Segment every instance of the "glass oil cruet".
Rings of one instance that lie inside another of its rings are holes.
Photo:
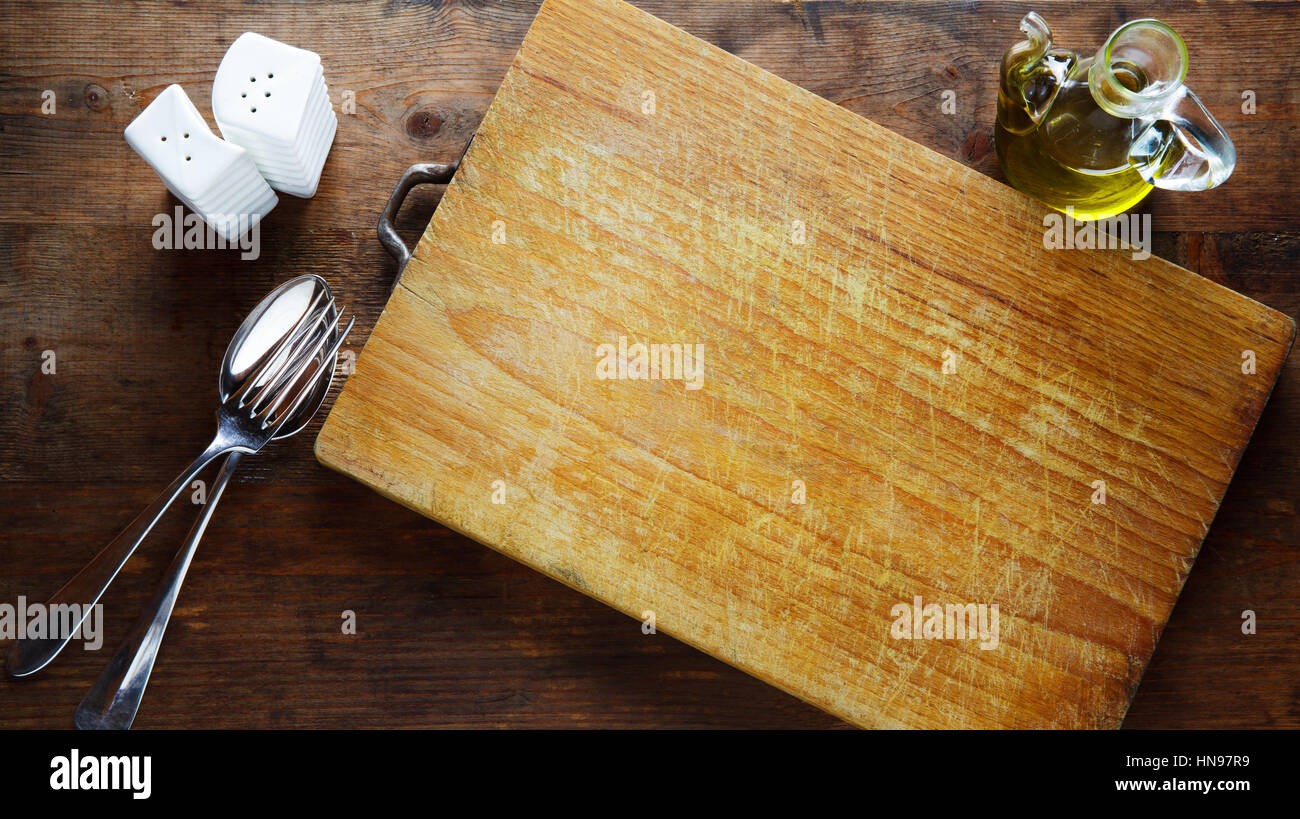
[[[1222,184],[1232,173],[1236,159],[1232,142],[1212,115],[1183,83],[1188,65],[1186,45],[1171,27],[1152,19],[1135,20],[1118,27],[1093,57],[1052,47],[1050,28],[1038,14],[1029,12],[1019,27],[1030,38],[1011,47],[1002,58],[995,145],[1005,176],[1018,189],[1061,211],[1071,206],[1076,220],[1106,219],[1131,208],[1156,187],[1183,191],[1206,190]]]

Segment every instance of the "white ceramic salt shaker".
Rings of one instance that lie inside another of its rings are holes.
[[[169,86],[128,125],[124,133],[126,141],[155,171],[168,189],[191,210],[198,214],[227,241],[235,241],[274,208],[278,199],[260,173],[249,152],[214,135],[181,86],[174,84]]]

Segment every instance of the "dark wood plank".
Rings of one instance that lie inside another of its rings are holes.
[[[413,162],[452,159],[472,135],[536,9],[536,3],[173,3],[149,0],[122,6],[24,1],[0,3],[0,179],[0,498],[0,603],[51,593],[140,509],[210,435],[216,368],[231,330],[265,291],[295,272],[321,272],[359,316],[352,348],[359,349],[384,303],[394,269],[374,240],[374,221],[400,171]],[[837,721],[588,599],[414,515],[319,467],[310,454],[314,427],[247,463],[204,541],[139,719],[141,727],[386,726],[834,727]],[[1279,383],[1128,715],[1128,727],[1300,726],[1300,660],[1290,639],[1300,625],[1297,460],[1300,388],[1293,361]],[[1187,38],[1193,59],[1189,81],[1234,136],[1242,161],[1230,184],[1209,194],[1152,197],[1159,254],[1295,316],[1300,310],[1300,215],[1293,196],[1300,145],[1300,84],[1290,66],[1300,40],[1295,3],[1113,5],[1065,1],[1041,8],[1064,46],[1092,49],[1125,16],[1167,19]],[[1027,5],[1010,3],[654,2],[638,5],[769,70],[995,177],[990,141],[997,63]],[[261,259],[242,263],[227,251],[153,251],[151,218],[175,203],[120,136],[124,125],[167,84],[181,81],[206,115],[212,74],[228,42],[249,28],[321,51],[334,100],[354,91],[357,115],[345,115],[317,197],[307,202],[285,197],[264,226]],[[39,679],[0,682],[0,727],[63,727],[108,654],[74,649]],[[109,652],[127,628],[188,526],[192,507],[171,513],[105,600]],[[406,236],[418,235],[439,193],[421,189],[402,217]],[[340,635],[338,614],[347,607],[359,615],[360,635]],[[958,94],[958,115],[942,116],[938,96],[948,87]],[[1249,87],[1260,100],[1255,117],[1240,114],[1240,93]],[[40,375],[40,352],[57,350],[59,373]],[[57,91],[58,115],[40,114],[40,93]],[[1259,634],[1240,633],[1244,609],[1257,611]]]
[[[131,4],[7,3],[4,13],[11,67],[0,81],[0,107],[9,146],[0,150],[0,170],[16,195],[0,204],[0,215],[15,220],[118,223],[122,213],[148,211],[158,189],[149,169],[132,155],[121,138],[121,128],[168,83],[180,82],[207,116],[213,72],[229,42],[247,28],[309,46],[321,52],[335,103],[346,90],[356,95],[356,115],[343,117],[327,173],[347,176],[351,184],[324,187],[312,207],[336,223],[368,222],[390,179],[412,162],[453,158],[474,131],[535,11],[534,2],[394,4],[381,3],[273,4],[237,7],[210,2],[176,6],[163,0]],[[1014,3],[680,2],[643,0],[641,7],[768,70],[979,170],[998,176],[991,138],[1000,54],[1021,36],[1016,24],[1028,7]],[[1148,204],[1159,230],[1285,229],[1290,226],[1285,205],[1300,179],[1300,167],[1286,159],[1300,154],[1300,129],[1294,124],[1300,99],[1286,55],[1300,51],[1300,7],[1291,2],[1215,5],[1165,2],[1127,10],[1122,4],[1052,3],[1043,10],[1061,46],[1087,52],[1096,49],[1118,22],[1151,15],[1170,22],[1186,38],[1192,56],[1188,82],[1230,132],[1243,159],[1233,180],[1216,191],[1194,196],[1154,194]],[[55,90],[62,113],[50,118],[40,113],[41,92]],[[956,91],[957,114],[940,113],[941,94]],[[1256,114],[1241,113],[1242,94],[1256,92]],[[121,191],[118,198],[85,195],[98,185]]]

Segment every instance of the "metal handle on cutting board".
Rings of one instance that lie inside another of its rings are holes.
[[[378,237],[382,245],[398,263],[398,272],[393,283],[394,288],[413,252],[408,248],[396,230],[395,225],[396,216],[411,189],[420,184],[444,184],[449,183],[460,163],[460,158],[451,163],[425,163],[413,165],[406,170],[396,186],[378,222]]]

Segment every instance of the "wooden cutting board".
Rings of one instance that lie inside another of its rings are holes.
[[[318,459],[411,508],[861,727],[1118,726],[1291,345],[1292,319],[1156,257],[1136,262],[1128,251],[1045,250],[1044,206],[616,0],[547,0],[316,442]],[[640,345],[689,345],[693,360],[661,346],[657,378],[642,378]],[[984,605],[984,636],[961,639],[954,625],[979,612]]]

